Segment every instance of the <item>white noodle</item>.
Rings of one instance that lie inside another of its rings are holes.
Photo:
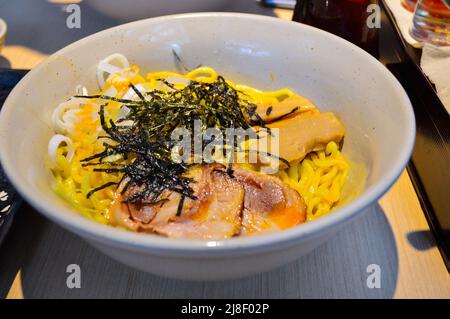
[[[130,87],[123,96],[122,98],[125,99],[131,99],[129,100],[139,99],[139,98],[135,91]],[[142,84],[139,84],[135,85],[135,87],[139,92],[144,93],[145,93],[145,89]]]
[[[100,87],[102,90],[105,86],[105,73],[109,74],[108,75],[119,72],[130,67],[129,63],[126,57],[119,53],[115,53],[110,55],[99,62],[97,68],[97,80]]]
[[[77,120],[75,113],[77,113],[85,103],[85,99],[79,98],[72,98],[67,101],[60,104],[56,107],[52,114],[51,121],[51,125],[55,132],[64,134],[72,131],[74,124]]]
[[[134,90],[130,87],[125,93],[122,97],[122,99],[136,100],[140,99]],[[122,119],[126,117],[130,111],[129,108],[123,105],[120,109],[117,119]],[[146,91],[142,84],[138,84],[134,86],[139,92],[143,93],[147,92]]]
[[[67,150],[66,159],[70,162],[72,159],[74,155],[74,149],[73,144],[71,139],[66,136],[59,134],[55,134],[50,140],[48,144],[48,155],[50,162],[53,167],[56,165],[56,157],[57,151],[59,147],[64,142],[67,146]]]
[[[127,116],[130,111],[128,107],[124,106],[121,106],[120,110],[117,116],[117,120],[122,119],[123,119]]]

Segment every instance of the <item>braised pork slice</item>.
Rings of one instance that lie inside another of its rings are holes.
[[[315,110],[316,106],[312,102],[306,98],[295,94],[277,103],[269,105],[257,105],[256,111],[265,123],[269,123],[281,118],[308,111]]]
[[[241,216],[244,194],[244,189],[237,181],[227,176],[225,172],[221,171],[212,171],[208,177],[209,196],[201,202],[198,209],[189,213],[185,213],[173,221],[163,225],[156,225],[153,230],[160,234],[173,238],[183,238],[209,240],[216,240],[229,238],[239,233],[241,222]]]
[[[189,174],[196,181],[191,184],[197,199],[193,200],[186,198],[180,215],[177,214],[181,196],[175,192],[166,191],[161,196],[161,203],[154,204],[136,203],[123,203],[124,196],[116,200],[112,208],[112,222],[134,231],[141,231],[155,233],[172,238],[181,238],[207,240],[217,240],[229,238],[238,235],[247,235],[255,233],[285,229],[304,222],[306,209],[304,202],[301,196],[278,178],[241,168],[235,167],[232,176],[228,175],[224,166],[216,164],[200,166],[190,170]],[[130,189],[128,195],[134,191]]]
[[[162,205],[156,204],[152,205],[146,204],[125,204],[119,201],[114,204],[113,209],[116,223],[132,230],[152,232],[172,238],[183,238],[209,240],[215,240],[229,238],[239,233],[241,222],[241,216],[244,194],[244,189],[240,183],[226,175],[225,171],[216,169],[216,166],[205,166],[192,169],[189,173],[195,181],[191,186],[194,190],[194,195],[198,198],[194,200],[186,198],[180,215],[176,216],[181,197],[179,193],[165,191],[162,196],[165,200]]]
[[[128,188],[126,193],[117,197],[113,203],[111,209],[111,223],[135,231],[152,231],[155,225],[164,224],[175,219],[178,209],[178,205],[181,198],[180,193],[169,191],[164,191],[160,196],[160,201],[156,204],[151,205],[144,203],[127,203],[123,202],[125,198],[138,191],[138,187]],[[197,208],[199,204],[199,201],[203,199],[207,192],[207,188],[205,175],[207,172],[203,167],[195,167],[188,171],[187,176],[194,180],[191,186],[198,200],[193,200],[186,197],[183,207],[183,212],[188,212]]]
[[[282,182],[279,178],[243,169],[235,169],[233,176],[243,185],[245,192],[242,220],[241,235],[248,235],[256,233],[286,229],[305,222],[306,216],[306,206],[301,196],[294,190]]]
[[[333,113],[327,112],[328,113],[313,114],[307,113],[299,114],[293,117],[281,120],[267,125],[270,128],[276,128],[280,130],[276,133],[274,129],[271,134],[278,137],[278,150],[271,150],[272,141],[271,140],[272,137],[265,132],[259,136],[262,143],[266,139],[268,139],[267,143],[271,154],[277,155],[289,162],[299,163],[310,152],[323,150],[329,142],[333,141],[339,144],[345,135],[345,128],[342,123]]]

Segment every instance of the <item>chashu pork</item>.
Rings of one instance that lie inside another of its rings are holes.
[[[212,165],[199,166],[189,171],[190,175],[195,181],[192,186],[196,200],[186,198],[180,216],[177,216],[180,194],[167,191],[160,197],[168,199],[162,204],[156,204],[122,203],[123,197],[117,199],[114,203],[112,209],[112,222],[134,231],[141,231],[155,233],[172,238],[182,238],[206,240],[217,240],[229,238],[238,235],[248,235],[262,232],[280,230],[294,226],[305,221],[306,207],[301,196],[278,178],[237,167],[235,167],[232,176],[228,175],[224,166],[216,164]]]
[[[153,230],[157,233],[163,235],[173,238],[183,238],[209,240],[216,240],[229,238],[238,234],[240,230],[241,220],[241,214],[243,206],[244,189],[240,183],[226,175],[226,172],[219,170],[212,170],[208,175],[208,194],[200,203],[196,210],[190,210],[189,213],[182,213],[181,216],[165,224],[155,225]]]
[[[260,132],[260,139],[259,143],[267,143],[268,147],[269,153],[274,154],[290,162],[297,163],[304,159],[307,154],[311,152],[324,150],[327,144],[333,141],[339,144],[344,137],[346,131],[344,126],[340,120],[331,112],[315,114],[307,113],[300,114],[275,122],[269,124],[266,126],[272,129],[278,129],[278,133],[273,130],[270,136],[265,130]],[[273,141],[271,136],[278,136],[278,150],[271,150]]]
[[[300,195],[277,177],[238,168],[234,170],[233,176],[243,185],[245,192],[242,220],[241,235],[248,235],[257,233],[287,229],[302,223],[306,220],[306,206],[304,201]]]
[[[306,98],[296,94],[294,94],[277,103],[268,105],[259,105],[256,107],[256,111],[261,118],[265,123],[273,122],[286,117],[295,115],[301,113],[308,112],[316,110],[316,106],[312,102]]]
[[[227,176],[223,170],[219,170],[215,164],[210,166],[199,166],[189,171],[189,175],[195,182],[191,184],[196,200],[185,198],[181,214],[177,216],[178,208],[181,198],[180,193],[167,191],[160,196],[166,200],[160,204],[123,203],[123,197],[118,198],[113,204],[112,211],[113,223],[127,228],[134,231],[140,231],[151,232],[173,238],[183,238],[209,240],[230,238],[240,232],[241,216],[244,194],[244,188],[239,182]]]

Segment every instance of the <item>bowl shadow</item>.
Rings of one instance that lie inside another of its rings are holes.
[[[396,243],[391,228],[381,207],[376,203],[364,214],[343,228],[337,235],[320,247],[295,262],[270,272],[231,281],[205,282],[191,282],[164,278],[137,271],[121,264],[104,255],[81,239],[40,216],[28,206],[17,222],[21,224],[14,230],[14,237],[7,244],[8,255],[0,276],[3,283],[11,283],[18,269],[21,269],[21,279],[24,298],[392,298],[396,287],[398,272],[398,259]],[[69,289],[66,284],[67,274],[66,269],[69,264],[78,264],[81,270],[81,288]],[[381,268],[381,287],[370,289],[367,284],[368,273],[367,266],[375,263]],[[0,289],[0,295],[6,296],[7,292]],[[29,234],[24,236],[20,231]],[[30,233],[29,228],[35,229]]]

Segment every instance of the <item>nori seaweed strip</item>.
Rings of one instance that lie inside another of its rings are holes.
[[[190,70],[185,64],[184,61],[183,61],[175,50],[176,49],[172,49],[172,54],[173,54],[175,59],[177,62],[182,68],[183,69],[187,72],[191,71]]]
[[[138,104],[142,104],[142,102],[128,99],[123,99],[109,96],[103,95],[76,95],[73,97],[77,98],[94,99],[112,100],[111,101],[127,104],[129,104],[127,106],[131,104],[131,105]]]
[[[183,71],[190,72],[192,69],[188,68],[184,62],[173,48],[172,51],[172,52],[175,58],[176,62],[178,62],[180,66],[185,70]],[[194,69],[196,69],[202,66],[202,64],[198,64],[197,66],[193,68]]]
[[[184,206],[185,196],[181,196],[177,209],[177,211],[176,216],[180,216],[182,212],[183,204]]]
[[[126,170],[124,169],[105,168],[94,168],[93,171],[98,172],[115,173],[115,172],[122,173],[126,172]]]
[[[146,99],[145,98],[139,90],[130,82],[129,85],[138,96],[143,102],[146,102]]]
[[[94,193],[105,188],[115,185],[119,184],[115,182],[109,182],[105,184],[103,184],[103,185],[93,189],[87,193],[86,198],[90,198]]]
[[[174,85],[166,80],[164,79],[159,79],[157,80],[163,83],[170,88],[174,90],[176,90]]]
[[[289,112],[278,117],[272,120],[271,122],[275,122],[283,119],[287,117],[296,112],[299,108],[298,106],[296,107]]]
[[[126,164],[111,162],[95,162],[93,163],[84,163],[83,162],[82,167],[94,166],[103,165],[107,165],[115,167],[121,166],[119,167],[124,167]]]
[[[266,156],[275,158],[281,161],[287,165],[287,167],[290,167],[290,165],[289,161],[281,157],[268,152],[253,150],[237,150],[237,152],[241,152],[252,153],[261,154]]]
[[[126,196],[123,203],[131,203],[136,202],[154,204],[160,202],[165,191],[173,191],[178,193],[184,198],[196,199],[194,192],[190,185],[195,181],[183,175],[191,164],[173,162],[171,156],[171,150],[175,142],[171,140],[171,134],[176,127],[184,127],[193,133],[195,120],[200,120],[203,126],[202,131],[210,127],[218,128],[224,133],[227,128],[236,128],[249,129],[255,123],[264,128],[270,133],[270,129],[256,112],[256,106],[250,102],[241,98],[238,91],[231,87],[222,76],[218,76],[217,80],[211,83],[191,81],[182,89],[177,89],[166,80],[162,80],[167,86],[172,87],[171,91],[154,90],[142,93],[130,82],[130,87],[139,95],[140,101],[121,99],[102,95],[82,96],[77,97],[105,99],[121,103],[130,110],[124,119],[116,121],[105,119],[105,104],[100,105],[99,115],[101,126],[106,134],[98,137],[111,139],[111,143],[104,143],[105,150],[81,160],[84,166],[97,166],[93,171],[111,173],[124,173],[119,183],[108,183],[90,191],[89,196],[99,190],[112,185],[120,185],[120,193]],[[233,151],[240,148],[236,140],[229,141],[227,134],[223,134],[225,145],[231,145]],[[102,160],[111,155],[121,155],[119,162],[106,162]],[[125,120],[131,120],[134,124],[122,126],[116,125]],[[229,161],[226,171],[231,176],[233,160]],[[129,163],[123,162],[130,158],[134,159]],[[152,96],[148,101],[144,96]],[[288,165],[287,161],[277,157]],[[265,152],[259,152],[268,155],[272,154]],[[131,188],[133,192],[126,192]],[[203,150],[207,141],[204,141]],[[99,160],[91,163],[95,159]]]

